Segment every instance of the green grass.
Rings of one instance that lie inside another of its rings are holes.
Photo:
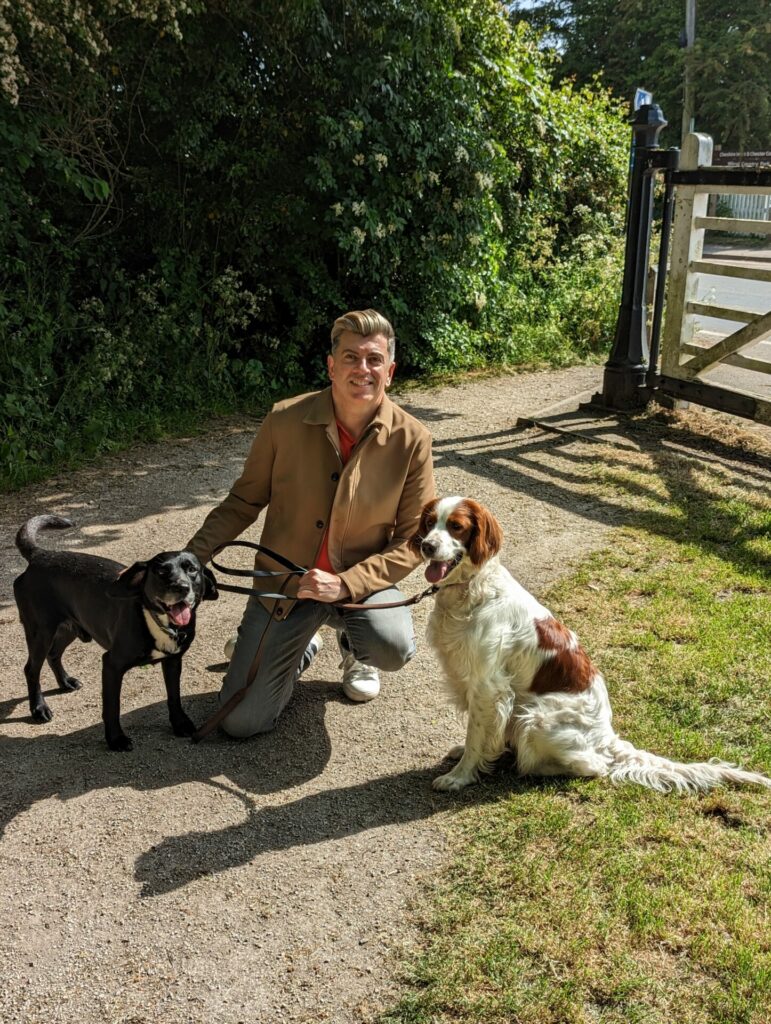
[[[665,796],[634,786],[582,780],[519,780],[503,767],[475,791],[465,790],[449,823],[454,860],[420,907],[422,948],[408,963],[407,996],[381,1019],[390,1024],[595,1024],[766,1024],[771,1018],[771,795],[767,791],[719,790],[702,797]],[[549,593],[547,603],[575,628],[607,678],[618,731],[637,744],[681,760],[719,756],[759,770],[771,771],[771,504],[753,476],[716,464],[685,461],[653,447],[650,455],[609,450],[594,472],[594,492],[633,509],[635,525],[618,530],[610,547],[590,559]]]

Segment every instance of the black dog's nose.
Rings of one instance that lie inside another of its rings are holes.
[[[167,587],[168,592],[179,595],[181,597],[186,597],[192,592],[193,588],[190,582],[187,578],[173,578],[168,582]]]
[[[421,553],[427,557],[431,557],[435,553],[437,546],[436,542],[428,540],[424,540],[421,544]]]

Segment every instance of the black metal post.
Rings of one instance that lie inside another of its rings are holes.
[[[645,104],[637,110],[631,122],[633,130],[632,163],[630,177],[623,286],[613,348],[605,367],[602,393],[594,396],[593,403],[617,410],[630,410],[643,407],[648,402],[649,392],[646,383],[648,356],[646,288],[652,217],[653,196],[652,151],[658,151],[658,136],[667,123],[658,104]]]
[[[658,362],[666,285],[668,273],[669,242],[673,217],[674,195],[674,187],[671,173],[679,167],[680,149],[672,148],[659,155],[659,161],[665,172],[665,195],[662,216],[658,266],[652,321],[648,371],[646,375],[646,383],[649,389],[656,389],[658,382]]]

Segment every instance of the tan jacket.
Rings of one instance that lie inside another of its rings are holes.
[[[277,403],[260,426],[242,471],[227,497],[209,515],[186,547],[206,563],[217,545],[235,539],[255,521],[263,508],[268,507],[260,543],[302,566],[313,567],[327,527],[329,560],[349,589],[353,602],[399,582],[419,564],[420,559],[407,545],[418,525],[423,505],[435,496],[430,434],[422,424],[385,397],[376,416],[357,443],[346,466],[342,466],[331,388]],[[258,590],[275,592],[282,579],[254,581]],[[282,568],[258,553],[254,567],[273,570]],[[276,615],[283,618],[295,603],[290,601],[280,604]],[[296,576],[285,590],[290,595],[297,594]]]

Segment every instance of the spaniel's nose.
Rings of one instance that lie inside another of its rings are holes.
[[[421,544],[421,552],[424,557],[430,557],[434,555],[437,549],[437,543],[434,541],[426,539]]]

